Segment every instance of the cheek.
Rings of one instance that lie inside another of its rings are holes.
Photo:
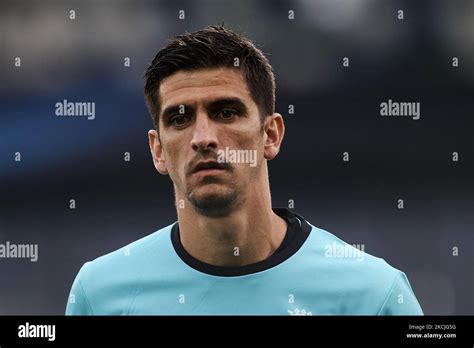
[[[179,174],[181,168],[179,166],[183,166],[185,162],[182,158],[182,152],[184,151],[184,147],[180,145],[179,141],[175,140],[167,139],[166,141],[166,145],[164,148],[164,153],[166,164],[170,177],[174,180]]]
[[[259,132],[254,129],[250,129],[240,133],[236,140],[236,147],[239,149],[257,150],[257,153],[261,152],[262,142],[262,136]]]
[[[232,144],[224,145],[238,150],[247,150],[252,151],[250,155],[246,157],[246,160],[251,161],[250,163],[241,163],[236,165],[242,173],[246,173],[253,177],[257,171],[258,172],[261,165],[264,157],[263,150],[263,134],[254,128],[240,132],[231,138]]]
[[[230,132],[225,132],[228,134],[224,134],[224,139],[231,139],[232,143],[227,146],[233,146],[237,149],[255,149],[262,144],[262,139],[263,135],[260,131],[260,123],[256,123],[255,121],[251,121],[243,127],[238,127],[235,129],[230,130]]]

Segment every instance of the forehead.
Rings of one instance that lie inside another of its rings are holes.
[[[160,101],[162,110],[171,105],[189,104],[193,104],[207,101],[221,97],[237,97],[243,100],[246,104],[253,103],[253,101],[246,82],[240,71],[236,69],[226,68],[218,68],[216,69],[203,69],[192,71],[179,71],[168,77],[161,82],[159,90]]]

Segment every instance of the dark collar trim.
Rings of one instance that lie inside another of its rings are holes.
[[[171,234],[172,244],[179,257],[188,265],[194,269],[201,272],[212,275],[225,277],[246,275],[263,271],[273,267],[285,261],[297,252],[304,243],[309,235],[312,228],[303,217],[292,212],[286,208],[274,208],[273,211],[278,215],[286,220],[288,224],[286,235],[293,234],[295,235],[290,244],[274,253],[266,259],[252,264],[241,266],[219,266],[213,265],[200,261],[189,254],[184,248],[181,243],[179,233],[179,225],[177,221],[172,227]]]

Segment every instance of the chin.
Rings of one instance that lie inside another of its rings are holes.
[[[238,199],[239,195],[237,191],[229,188],[215,187],[219,185],[208,185],[192,191],[188,196],[188,198],[196,211],[203,215],[211,217],[223,217],[229,215],[238,205]]]

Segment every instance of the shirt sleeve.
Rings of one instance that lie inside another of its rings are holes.
[[[93,312],[82,283],[81,278],[84,272],[85,264],[80,270],[77,275],[73,283],[68,299],[66,308],[65,315],[93,315]]]
[[[398,272],[395,277],[394,281],[378,314],[379,315],[423,315],[423,312],[420,306],[406,276],[403,272]]]

